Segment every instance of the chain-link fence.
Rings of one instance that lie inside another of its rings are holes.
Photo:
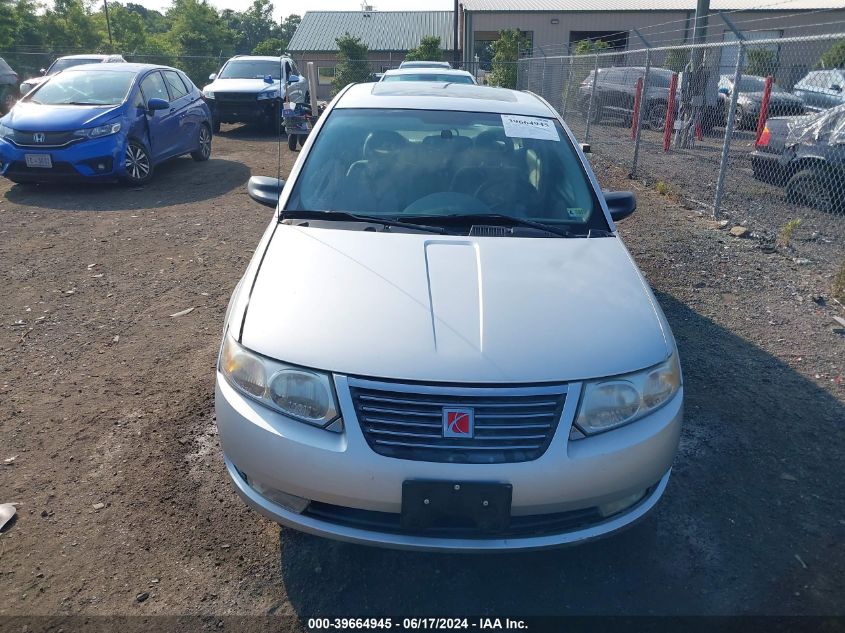
[[[771,236],[772,240],[787,240],[799,220],[802,224],[802,234],[843,244],[845,229],[845,32],[811,37],[746,40],[738,33],[736,41],[624,51],[598,51],[591,54],[526,58],[520,61],[519,87],[543,96],[561,113],[580,141],[591,144],[594,161],[605,161],[625,168],[633,176],[649,180],[662,192],[672,194],[718,218],[726,214],[738,222],[751,222],[757,231]]]

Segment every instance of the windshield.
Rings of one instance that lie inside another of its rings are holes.
[[[136,73],[127,71],[89,71],[70,71],[54,76],[28,96],[26,100],[36,103],[50,105],[116,105],[123,102],[132,84]]]
[[[592,229],[609,229],[577,153],[559,123],[554,119],[486,113],[446,111],[367,109],[336,109],[330,114],[311,149],[286,206],[286,211],[338,211],[396,218],[497,213],[566,228],[580,234]]]
[[[384,76],[383,81],[424,81],[469,84],[474,83],[471,77],[466,75],[426,73],[415,73],[413,74],[404,74],[388,75]]]
[[[71,67],[90,64],[101,63],[102,60],[95,58],[76,58],[72,59],[58,59],[50,66],[46,74],[51,75]]]
[[[248,60],[229,61],[222,70],[219,76],[221,78],[251,79],[262,78],[269,75],[275,80],[281,80],[281,63],[274,61]]]

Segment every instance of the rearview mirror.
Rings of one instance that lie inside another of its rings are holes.
[[[210,81],[215,81],[217,76],[216,73],[211,73],[208,78],[209,78]]]
[[[262,205],[274,208],[278,205],[280,195],[285,185],[285,181],[276,178],[264,176],[253,176],[249,179],[247,188],[249,196],[254,200]]]
[[[147,107],[148,111],[153,112],[159,110],[163,110],[168,109],[170,105],[168,101],[164,99],[158,98],[152,98],[147,102]]]
[[[633,214],[637,207],[636,197],[634,193],[630,191],[619,191],[615,192],[604,192],[606,203],[612,219],[617,222]]]

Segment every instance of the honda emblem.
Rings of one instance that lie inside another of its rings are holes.
[[[442,411],[443,438],[474,438],[474,410],[471,408],[452,408],[444,407]]]
[[[33,142],[37,143],[42,144],[44,143],[46,139],[46,135],[43,133],[34,133],[33,136]]]

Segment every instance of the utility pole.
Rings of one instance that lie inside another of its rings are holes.
[[[707,40],[708,23],[710,8],[710,0],[697,0],[693,33],[693,44],[703,44]],[[693,48],[691,56],[692,68],[695,69],[699,68],[702,62],[704,50],[700,48]]]
[[[453,34],[453,65],[457,68],[459,63],[458,46],[458,35],[459,31],[458,27],[459,17],[459,0],[454,0]]]
[[[111,28],[110,27],[110,22],[108,8],[108,0],[104,0],[104,9],[107,26],[109,40],[110,50],[112,52],[114,52],[113,45]]]

